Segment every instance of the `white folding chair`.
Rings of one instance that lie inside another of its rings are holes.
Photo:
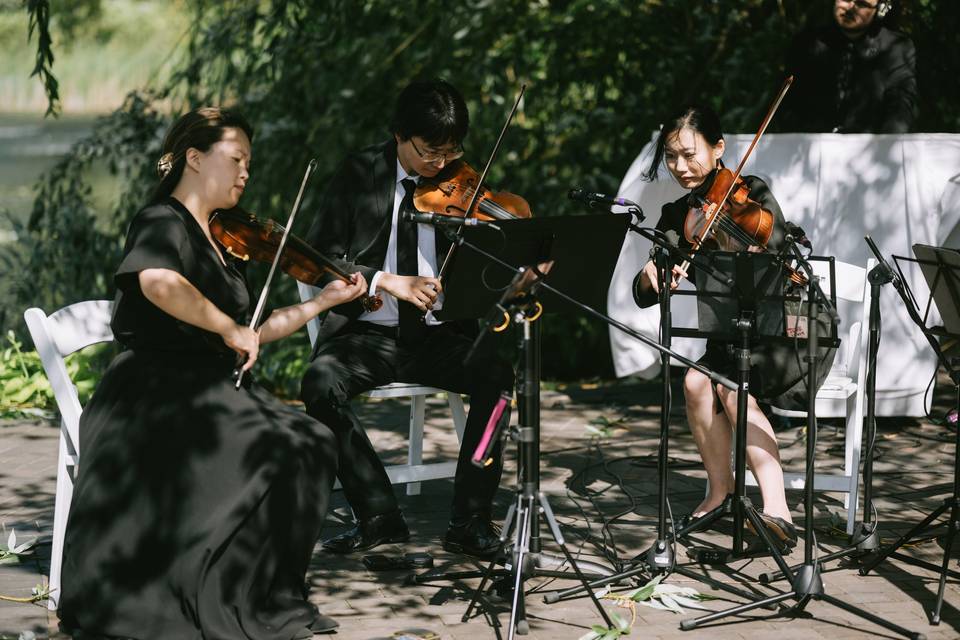
[[[462,442],[466,419],[466,415],[462,399],[459,394],[437,388],[408,383],[394,383],[372,389],[364,395],[371,398],[386,398],[409,397],[411,401],[409,419],[409,440],[407,464],[386,466],[386,470],[392,484],[407,484],[407,495],[420,495],[421,481],[454,477],[457,464],[456,460],[451,461],[423,464],[423,445],[425,402],[425,397],[441,393],[446,394],[458,442]],[[316,295],[319,291],[316,287],[298,282],[298,289],[301,300],[305,301]],[[315,344],[320,324],[318,319],[313,319],[306,325],[311,346]]]
[[[845,446],[844,469],[842,474],[816,473],[814,491],[832,491],[846,493],[844,505],[847,510],[847,533],[853,533],[858,507],[859,469],[863,424],[869,308],[871,296],[867,275],[876,262],[870,258],[865,268],[835,260],[835,284],[837,301],[848,301],[847,307],[856,321],[849,323],[830,372],[817,394],[815,407],[817,419],[845,417]],[[784,482],[787,489],[803,489],[805,485],[805,472],[784,472]],[[820,278],[826,294],[831,293],[827,290],[829,261],[811,261],[815,272]],[[780,416],[806,418],[807,412],[770,407],[773,413]],[[747,471],[747,484],[756,487],[756,481],[752,473]],[[841,328],[847,323],[841,317]]]
[[[40,308],[30,308],[23,315],[44,369],[52,387],[61,417],[53,533],[49,581],[50,595],[47,608],[54,610],[58,607],[64,535],[80,455],[79,440],[79,421],[82,409],[76,388],[69,377],[64,359],[68,355],[93,344],[111,341],[113,337],[110,327],[112,302],[107,300],[96,300],[76,303],[47,316]]]

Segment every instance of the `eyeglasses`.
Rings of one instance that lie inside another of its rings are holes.
[[[875,3],[872,3],[868,0],[841,0],[847,4],[852,4],[859,10],[872,10],[877,9],[879,2]]]
[[[449,162],[457,159],[463,156],[464,150],[458,146],[456,150],[446,153],[439,153],[434,151],[422,152],[417,146],[412,137],[410,139],[411,144],[418,155],[424,162],[431,163],[435,163],[441,161]]]

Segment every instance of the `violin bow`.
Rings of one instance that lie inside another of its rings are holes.
[[[264,285],[262,289],[254,312],[249,325],[250,330],[255,330],[259,323],[265,307],[271,283],[276,271],[280,258],[285,247],[295,218],[301,204],[306,185],[312,173],[316,169],[318,162],[315,157],[309,162],[304,174],[301,184],[278,246]],[[242,382],[244,371],[241,367],[245,361],[244,355],[238,355],[237,362],[233,374],[235,381],[235,389],[239,390]]]
[[[747,161],[756,147],[793,82],[794,78],[792,75],[787,77],[778,94],[771,105],[759,128],[746,152],[742,157],[733,176],[730,187],[715,208],[706,226],[701,234],[702,239],[709,236],[715,221],[719,219],[719,215],[724,205],[733,191],[736,187],[737,181],[742,172]],[[685,260],[681,265],[681,269],[686,271],[690,262]],[[689,255],[694,256],[700,249],[699,244]]]
[[[464,218],[469,218],[472,214],[475,208],[481,192],[483,184],[502,143],[506,132],[518,108],[525,91],[526,84],[521,84],[519,93],[512,108],[507,117],[493,148],[474,188],[474,192],[469,204],[466,209],[464,214]],[[454,242],[450,247],[442,265],[438,277],[442,282],[457,246]],[[456,231],[459,236],[462,232],[462,227]]]

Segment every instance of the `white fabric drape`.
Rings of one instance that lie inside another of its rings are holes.
[[[817,255],[833,255],[840,260],[863,266],[872,254],[863,239],[869,233],[888,260],[892,254],[911,257],[913,243],[960,247],[960,135],[940,134],[880,135],[854,134],[772,134],[764,137],[743,172],[760,176],[770,185],[787,219],[804,227]],[[881,289],[882,340],[878,358],[877,415],[923,415],[923,394],[937,365],[929,343],[911,321],[891,284]],[[632,280],[647,259],[650,242],[631,232],[624,243],[607,298],[610,315],[656,339],[659,327],[658,308],[637,309],[631,294]],[[684,192],[663,169],[660,180],[649,184],[640,177],[651,161],[653,141],[647,143],[624,177],[618,194],[639,203],[647,216],[645,225],[655,226],[663,203],[676,199]],[[654,376],[659,371],[658,353],[613,328],[610,335],[617,375]],[[692,296],[677,296],[673,302],[674,326],[696,326],[696,307]],[[725,162],[732,169],[750,144],[752,134],[727,135]],[[908,282],[922,304],[928,291],[919,270],[901,261]],[[674,339],[674,347],[685,356],[698,357],[703,351],[702,340]],[[841,337],[853,314],[841,307]]]

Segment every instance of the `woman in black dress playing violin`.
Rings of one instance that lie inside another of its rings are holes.
[[[63,627],[77,638],[121,637],[148,640],[219,638],[287,640],[333,631],[338,625],[307,600],[303,581],[325,514],[337,469],[335,435],[320,422],[284,404],[246,378],[238,391],[231,376],[238,353],[246,357],[245,371],[255,363],[260,344],[285,337],[328,308],[358,298],[367,288],[362,276],[332,281],[313,300],[276,310],[255,330],[248,328],[251,307],[244,262],[225,253],[210,236],[211,213],[236,206],[250,175],[252,129],[240,114],[217,108],[200,108],[183,115],[167,134],[158,168],[161,178],[151,203],[133,218],[115,280],[117,291],[111,327],[123,350],[108,368],[80,419],[81,462],[66,530],[59,612]]]
[[[662,162],[677,182],[690,193],[675,201],[665,204],[657,228],[662,231],[674,230],[678,235],[680,249],[689,251],[692,245],[683,232],[689,211],[700,207],[720,168],[725,145],[718,116],[707,107],[687,106],[672,114],[662,128],[656,146],[655,156],[645,176],[649,180],[656,179]],[[734,492],[734,477],[730,465],[733,427],[736,423],[737,398],[736,393],[713,383],[703,374],[692,369],[687,371],[684,381],[687,418],[706,470],[709,482],[709,493],[691,514],[692,518],[700,517],[722,504],[726,496]],[[748,400],[747,431],[747,461],[759,484],[763,500],[762,520],[772,534],[787,547],[795,545],[798,538],[786,503],[783,476],[776,437],[769,421],[757,404],[757,397],[763,399],[776,383],[766,375],[761,375],[754,369],[751,374],[751,394]],[[756,176],[742,176],[751,198],[773,217],[773,229],[766,247],[775,252],[783,242],[785,222],[779,206],[766,184]],[[727,344],[710,341],[701,362],[709,368],[734,375],[735,360]],[[656,267],[652,260],[646,263],[638,277],[637,289],[638,303],[642,306],[653,304],[659,289]],[[692,266],[685,270],[678,266],[673,271],[672,289],[676,287],[680,278],[687,277],[696,283],[696,275]],[[748,251],[758,250],[758,246],[747,246]]]

